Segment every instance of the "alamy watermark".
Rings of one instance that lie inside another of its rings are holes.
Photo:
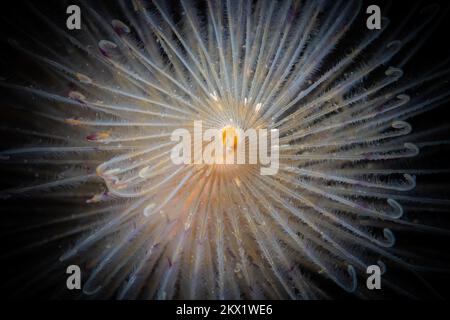
[[[260,164],[260,175],[274,175],[278,172],[279,166],[279,133],[278,129],[249,129],[245,130],[229,125],[219,129],[211,129],[203,130],[203,125],[202,121],[194,121],[193,132],[183,128],[176,129],[172,133],[171,140],[178,143],[171,149],[171,159],[174,164],[205,164],[210,165],[217,164],[231,165],[229,164],[239,165],[248,164],[252,165]]]

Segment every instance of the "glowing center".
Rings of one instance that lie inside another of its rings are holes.
[[[225,147],[227,152],[235,151],[237,150],[238,140],[238,134],[237,129],[229,125],[222,129],[222,142]]]

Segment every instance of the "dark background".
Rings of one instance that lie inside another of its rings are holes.
[[[8,39],[23,38],[24,34],[15,28],[15,21],[24,21],[37,32],[42,28],[40,36],[50,47],[57,46],[52,35],[26,6],[26,1],[14,1],[12,2],[2,2],[0,13],[0,78],[13,83],[22,81],[22,75],[30,73],[38,76],[39,72],[28,59],[11,48],[8,43]],[[22,285],[26,285],[33,277],[29,271],[51,258],[60,256],[62,249],[62,243],[55,243],[16,255],[0,259],[1,270],[0,289],[0,296],[6,298],[36,298],[41,299],[60,298],[54,290],[53,280],[40,282],[40,287],[17,291]],[[31,199],[11,199],[0,203],[0,250],[4,253],[13,250],[22,243],[26,243],[28,238],[33,236],[28,234],[8,234],[8,229],[15,224],[20,223],[23,212],[39,214],[37,208],[45,207],[47,200],[36,198]],[[425,45],[405,68],[411,75],[419,75],[436,63],[449,57],[450,14],[430,36]],[[396,232],[398,245],[411,249],[426,247],[436,260],[440,260],[444,263],[450,263],[450,238],[446,236]],[[429,1],[364,1],[363,9],[371,4],[379,4],[382,10],[382,14],[389,17],[394,25],[399,23],[417,3],[419,8],[429,5]],[[415,131],[435,126],[450,124],[450,102],[439,108],[415,118],[410,121]],[[77,0],[72,2],[41,0],[31,2],[60,26],[65,26],[66,15],[65,10],[68,4],[77,4]],[[450,169],[450,148],[446,146],[436,147],[435,151],[417,163],[410,163],[410,167],[443,168]],[[14,97],[6,90],[0,87],[0,125],[20,124],[19,115],[12,112],[7,107]],[[434,192],[444,198],[450,199],[449,174],[443,174],[418,179],[418,183],[435,184],[439,186]],[[450,276],[446,274],[427,274],[426,278],[445,299],[450,299]],[[0,130],[0,150],[6,149],[19,143],[16,137]],[[449,212],[443,212],[439,215],[431,214],[434,223],[445,228],[450,226]],[[0,190],[14,180],[8,169],[0,166]],[[336,293],[336,298],[352,300],[353,296],[344,294],[332,286],[329,291]],[[360,19],[355,24],[361,24],[361,32],[365,32],[365,15],[360,15]],[[441,5],[441,11],[448,9],[450,3],[443,1],[432,1]],[[444,132],[438,139],[450,139],[450,132]],[[102,3],[114,8],[114,1],[110,0]],[[54,270],[61,274],[61,279],[66,276],[62,268]],[[78,298],[77,293],[63,298]],[[177,1],[170,1],[176,9]],[[398,298],[388,294],[385,298]],[[355,30],[355,38],[359,30]],[[87,2],[101,2],[91,0]]]

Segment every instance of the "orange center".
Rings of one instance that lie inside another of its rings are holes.
[[[237,130],[233,127],[229,125],[222,129],[222,142],[224,146],[225,146],[227,151],[236,151],[238,142],[238,137]]]

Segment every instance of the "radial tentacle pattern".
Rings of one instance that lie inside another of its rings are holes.
[[[254,1],[214,0],[197,3],[181,0],[175,8],[164,1],[118,1],[111,9],[88,2],[82,3],[82,30],[70,31],[30,5],[30,9],[59,45],[52,45],[30,30],[30,38],[8,41],[15,51],[27,57],[48,79],[40,82],[29,79],[2,81],[1,86],[17,94],[21,101],[12,108],[22,116],[21,126],[5,128],[21,138],[19,147],[1,148],[0,159],[3,166],[18,164],[31,176],[25,184],[12,183],[0,192],[4,202],[24,196],[46,199],[40,220],[38,215],[16,232],[45,228],[51,232],[16,249],[15,254],[54,242],[63,243],[56,260],[46,260],[45,273],[35,277],[31,284],[56,276],[51,271],[58,265],[80,264],[83,271],[82,297],[113,297],[123,299],[207,298],[212,299],[312,299],[332,297],[324,282],[364,298],[373,294],[365,286],[368,265],[377,265],[384,271],[382,286],[408,296],[414,295],[388,275],[391,266],[405,271],[422,281],[421,271],[440,269],[439,265],[418,263],[413,254],[396,248],[393,228],[446,232],[405,218],[405,203],[412,207],[431,202],[431,206],[448,205],[448,200],[434,200],[413,194],[417,176],[428,172],[403,166],[430,145],[413,143],[424,134],[414,134],[408,120],[447,101],[450,94],[442,80],[448,78],[449,69],[445,62],[405,81],[403,68],[423,44],[422,38],[441,16],[436,6],[415,10],[419,23],[393,26],[383,17],[381,30],[368,30],[365,25],[365,9],[360,1]],[[228,165],[212,164],[174,164],[170,156],[176,142],[171,140],[172,131],[182,128],[193,131],[194,121],[202,121],[203,129],[224,129],[224,136],[235,128],[279,130],[279,171],[274,175],[260,175],[261,164]]]

